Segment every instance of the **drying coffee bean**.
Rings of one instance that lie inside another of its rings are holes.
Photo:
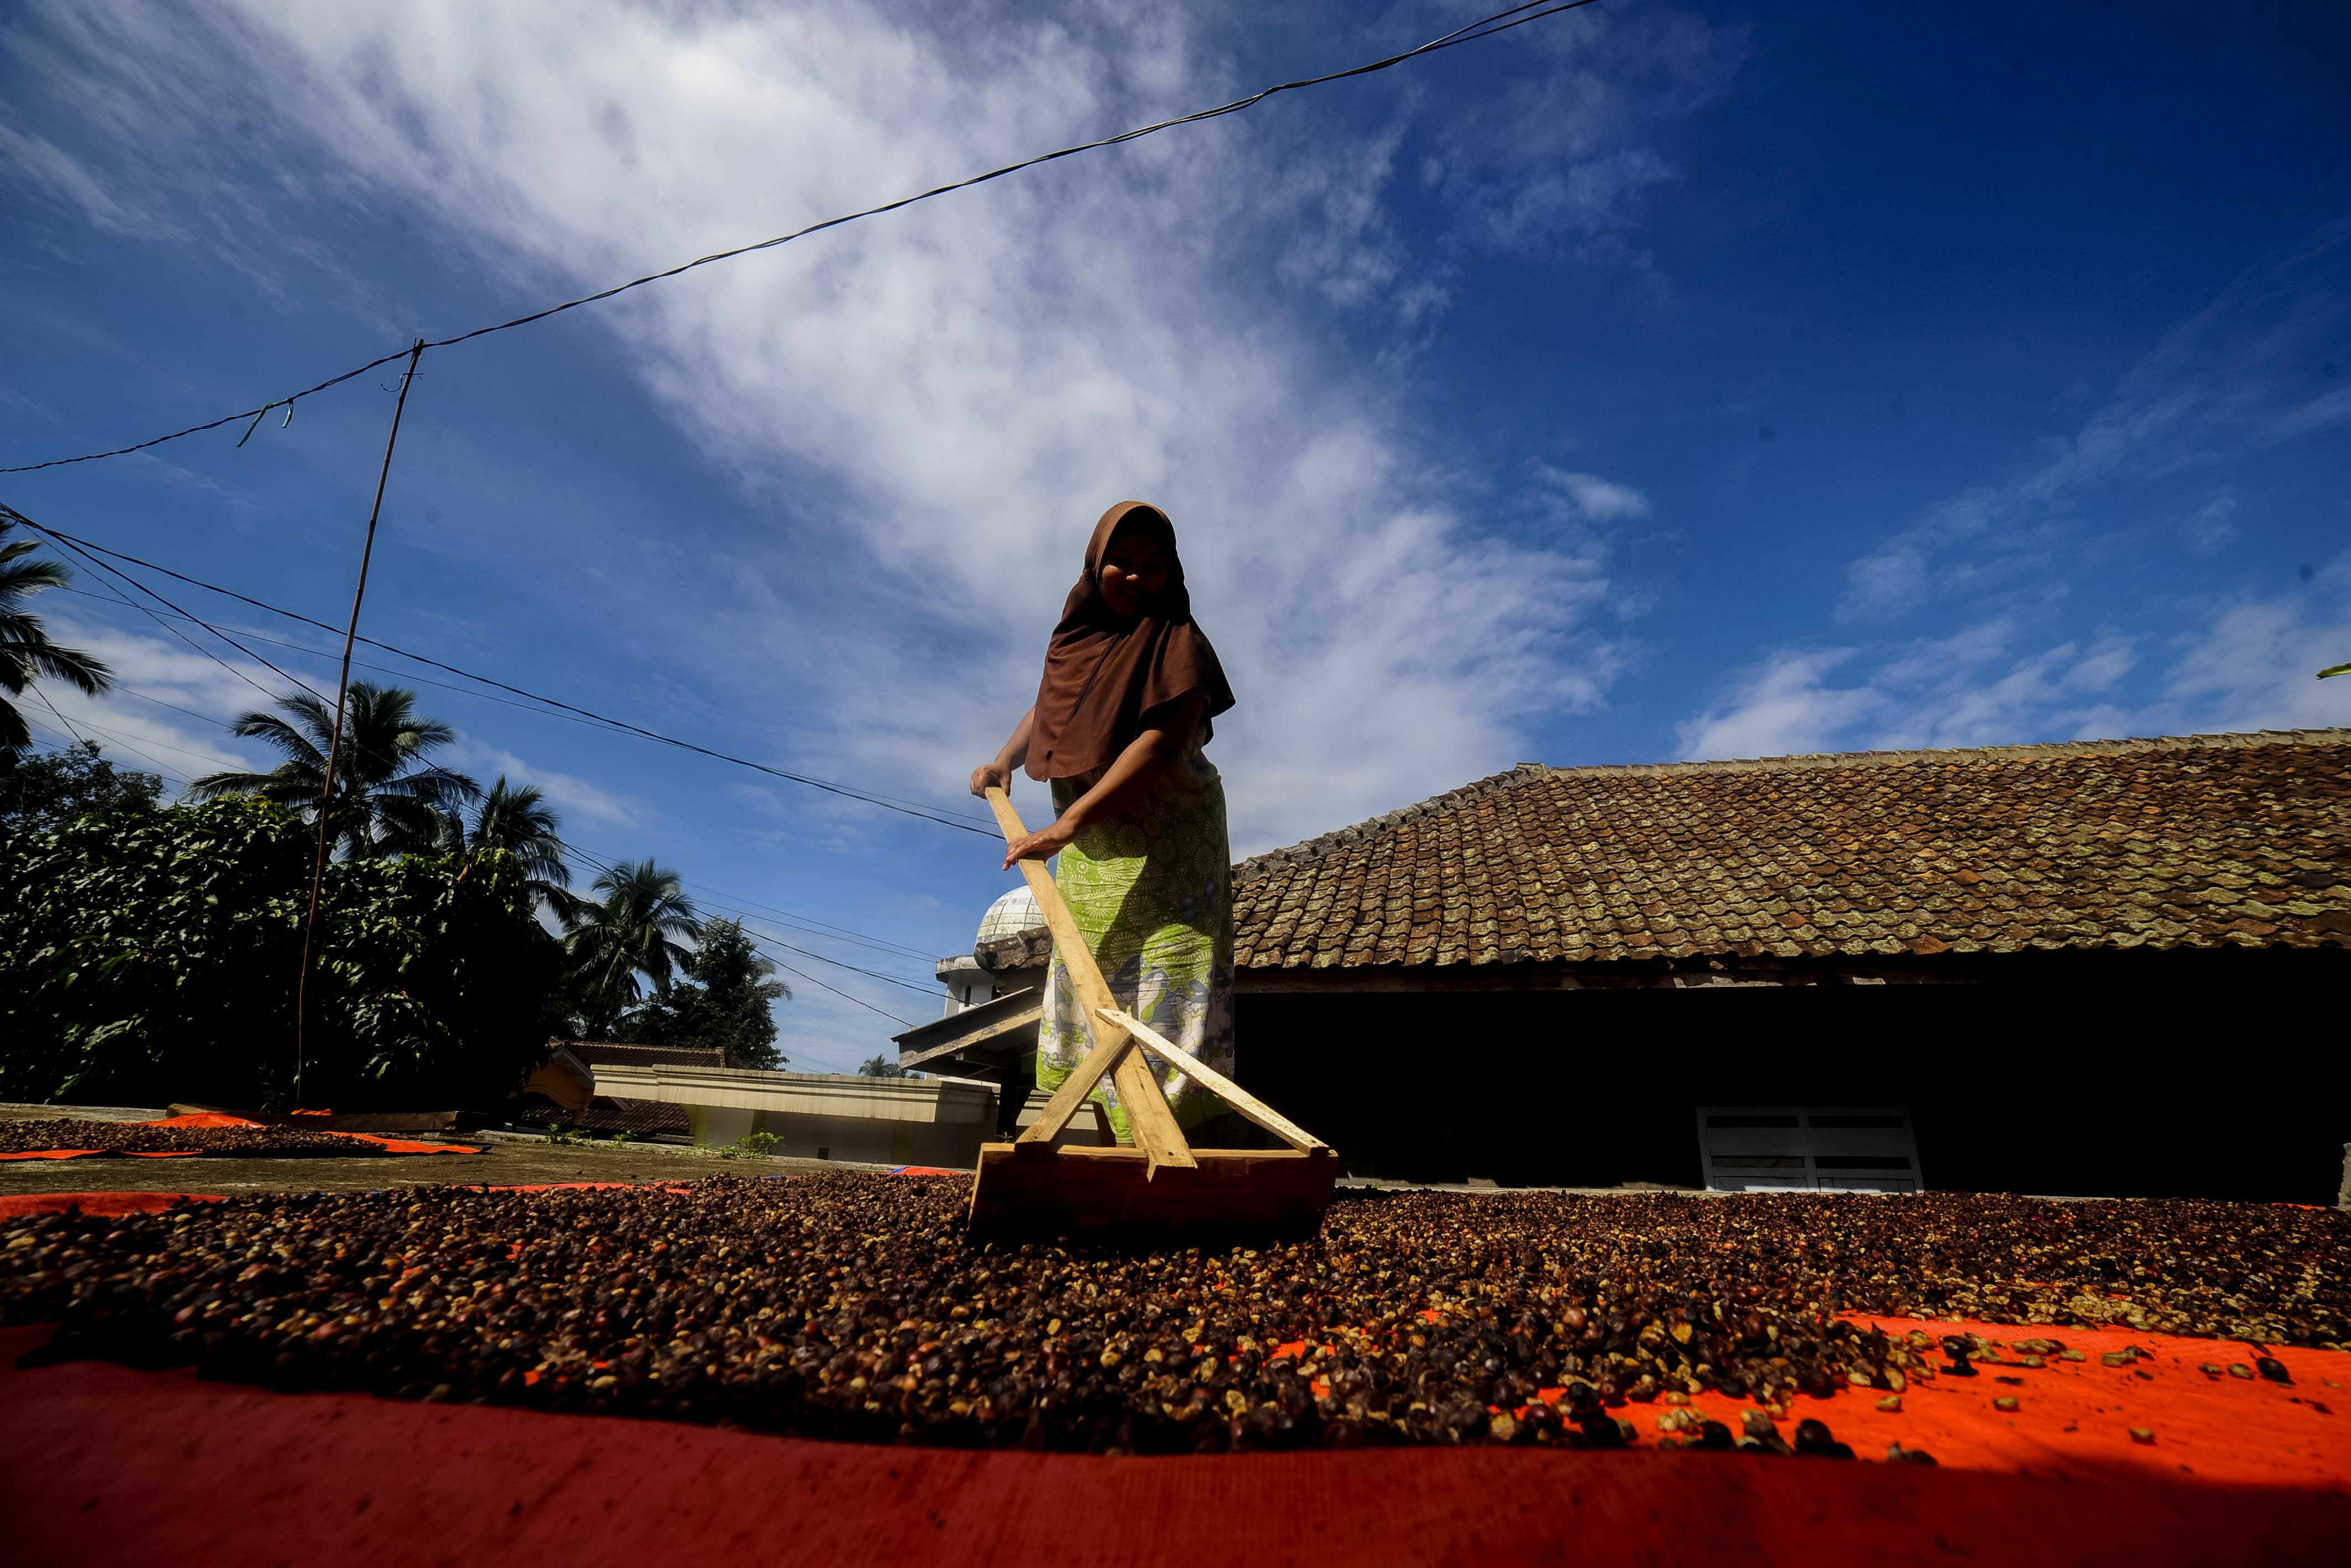
[[[1828,1427],[1819,1420],[1808,1418],[1799,1423],[1795,1433],[1794,1450],[1799,1456],[1851,1459],[1855,1458],[1854,1451],[1848,1445],[1834,1439]]]
[[[141,1123],[105,1122],[77,1118],[0,1121],[0,1155],[58,1149],[86,1150],[112,1155],[192,1155],[219,1157],[328,1157],[381,1155],[381,1147],[360,1139],[322,1131],[276,1127],[167,1127]]]
[[[2289,1384],[2293,1381],[2283,1363],[2274,1358],[2263,1356],[2257,1359],[2254,1364],[2262,1377],[2279,1384]]]
[[[968,1180],[833,1174],[765,1183],[722,1176],[685,1186],[530,1193],[445,1187],[252,1197],[119,1219],[49,1214],[0,1221],[0,1316],[64,1325],[46,1354],[187,1365],[229,1381],[702,1422],[843,1439],[1153,1452],[1466,1442],[1621,1447],[1616,1410],[1633,1391],[1753,1399],[1731,1441],[1749,1452],[1791,1452],[1766,1413],[1839,1385],[1892,1391],[1931,1377],[1932,1334],[1878,1334],[1869,1318],[1959,1316],[2191,1333],[2261,1345],[2342,1343],[2351,1228],[2334,1212],[2189,1202],[2065,1205],[2000,1197],[1343,1194],[1314,1238],[1270,1246],[1166,1249],[1078,1241],[970,1246],[961,1238]],[[2017,1354],[2082,1356],[2039,1333],[2012,1343]],[[1956,1335],[1950,1371],[1967,1376],[1985,1344]]]
[[[1934,1465],[1938,1462],[1931,1454],[1923,1449],[1907,1448],[1898,1440],[1889,1445],[1886,1455],[1887,1462]]]

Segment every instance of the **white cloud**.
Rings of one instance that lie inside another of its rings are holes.
[[[1852,659],[1855,650],[1780,651],[1737,682],[1719,704],[1677,727],[1681,755],[1687,759],[1718,759],[1805,754],[1837,749],[1838,737],[1883,706],[1883,695],[1868,688],[1833,689],[1824,685],[1828,674]]]
[[[1856,657],[1853,649],[1775,653],[1702,716],[1680,727],[1683,757],[1694,759],[1850,750],[1969,747],[2117,734],[2127,718],[2109,698],[2137,660],[2128,640],[2107,636],[2085,647],[2067,643],[2021,657],[2011,655],[2014,625],[1996,621],[1967,629],[1950,638],[1913,643],[1849,686],[1830,685],[1828,677]]]
[[[2180,653],[2164,684],[2163,712],[2179,716],[2178,722],[2199,731],[2233,731],[2351,726],[2351,675],[2317,680],[2316,671],[2351,661],[2351,552],[2345,552],[2303,588],[2277,595],[2230,603],[2214,613],[2204,626],[2180,640]]]
[[[1591,256],[1646,267],[1636,242],[1639,196],[1677,173],[1653,138],[1725,91],[1752,49],[1744,27],[1714,28],[1694,16],[1646,6],[1619,16],[1598,10],[1581,12],[1567,26],[1529,30],[1522,46],[1552,57],[1554,68],[1505,81],[1458,113],[1440,139],[1442,150],[1423,170],[1424,180],[1455,204],[1474,243],[1506,252],[1540,253],[1562,247]]]
[[[581,823],[594,828],[638,826],[645,820],[644,803],[604,789],[575,776],[537,767],[512,753],[462,734],[456,742],[434,759],[473,776],[487,789],[496,777],[503,775],[511,784],[534,786],[563,815],[566,836],[576,834]]]
[[[2115,737],[2351,727],[2351,678],[2315,679],[2317,670],[2351,660],[2351,552],[2346,552],[2303,587],[2277,595],[2235,600],[2213,607],[2172,643],[2173,653],[2153,684],[2153,701],[2125,701],[2122,685],[2141,660],[2135,643],[2116,634],[2015,655],[2013,622],[1984,622],[1948,639],[1913,643],[1844,687],[1828,684],[1831,674],[1853,662],[1855,651],[1781,652],[1736,684],[1708,710],[1680,727],[1683,757],[1714,758],[1828,750],[1967,747]]]
[[[269,690],[283,685],[266,672],[228,653],[220,663],[170,637],[124,632],[46,600],[36,606],[50,638],[57,643],[89,653],[110,667],[117,690],[93,698],[57,681],[41,682],[37,690],[77,728],[86,732],[122,766],[162,774],[176,786],[201,774],[269,766],[252,746],[229,735],[222,724],[238,711],[267,705],[265,692],[238,676],[239,668]],[[55,735],[59,724],[39,696],[19,701],[18,708]]]
[[[2135,364],[2103,403],[2069,435],[2050,439],[2035,460],[2009,480],[1977,486],[1943,504],[1850,566],[1842,614],[1863,620],[1896,616],[1932,600],[2032,599],[2052,591],[2054,567],[2082,531],[2081,510],[2095,497],[2129,486],[2156,484],[2171,495],[2221,462],[2351,422],[2351,388],[2314,392],[2308,370],[2311,345],[2335,338],[2351,323],[2351,292],[2340,284],[2340,259],[2351,241],[2351,219],[2327,224],[2304,243],[2248,269]],[[2199,549],[2214,548],[2228,538],[2236,499],[2225,486],[2187,520],[2188,538]]]
[[[98,180],[77,161],[44,139],[0,123],[0,160],[57,199],[79,209],[88,220],[101,229],[120,233],[126,226],[123,211]]]
[[[1562,494],[1579,517],[1597,524],[1648,516],[1651,503],[1640,490],[1589,474],[1560,470],[1544,464],[1536,465],[1541,477]]]
[[[1358,136],[1297,111],[1283,119],[1224,120],[1043,170],[647,291],[593,319],[625,340],[684,427],[782,515],[774,541],[728,541],[740,569],[713,582],[707,550],[631,551],[627,578],[584,585],[667,620],[677,656],[706,677],[826,695],[830,709],[788,736],[799,765],[946,793],[996,742],[1034,685],[1034,662],[1095,512],[1122,496],[1159,499],[1178,521],[1201,612],[1242,699],[1217,739],[1243,852],[1413,800],[1515,758],[1518,727],[1536,711],[1597,701],[1615,664],[1590,614],[1612,592],[1592,530],[1558,545],[1508,543],[1466,495],[1375,385],[1293,322],[1281,269],[1338,298],[1386,291],[1422,308],[1442,295],[1443,258],[1410,258],[1381,238],[1393,133]],[[248,4],[235,25],[124,5],[103,12],[104,73],[167,56],[182,68],[156,116],[180,124],[256,120],[273,158],[308,142],[330,166],[286,175],[310,193],[345,183],[406,202],[536,293],[599,283],[1230,93],[1229,72],[1180,9],[895,13],[851,3],[744,12],[594,3]],[[1720,88],[1744,43],[1674,16],[1514,36],[1552,64],[1448,139],[1439,183],[1507,247],[1557,242],[1628,259],[1637,194],[1666,172],[1647,137]],[[1639,517],[1646,500],[1616,480],[1563,477],[1586,525]],[[619,549],[575,538],[571,559],[619,559]],[[820,520],[795,507],[812,487],[834,498]],[[154,201],[173,174],[168,160],[147,175]]]
[[[2147,354],[2070,436],[2052,442],[2014,478],[1966,490],[1851,566],[1842,612],[1852,617],[1897,616],[1934,601],[1958,604],[1969,619],[1957,633],[1862,652],[1782,650],[1729,688],[1713,706],[1680,727],[1685,756],[1822,748],[1961,747],[2103,737],[2336,725],[2351,722],[2351,688],[2313,680],[2316,669],[2351,656],[2351,555],[2289,593],[2161,604],[2168,625],[2187,624],[2152,670],[2154,637],[2082,628],[2070,635],[2028,632],[2091,575],[2097,527],[2123,539],[2114,560],[2136,565],[2165,534],[2200,556],[2222,550],[2248,526],[2238,474],[2225,465],[2351,419],[2351,401],[2314,376],[2314,347],[2351,324],[2351,295],[2338,280],[2351,221],[2325,226],[2306,243],[2250,268]]]

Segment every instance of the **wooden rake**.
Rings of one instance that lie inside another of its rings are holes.
[[[1086,1014],[1092,1046],[1075,1071],[1050,1096],[1037,1122],[1011,1144],[983,1144],[968,1222],[974,1236],[1040,1236],[1120,1231],[1227,1231],[1254,1234],[1302,1234],[1318,1227],[1339,1171],[1334,1151],[1221,1074],[1182,1051],[1118,1005],[1042,860],[1028,858],[1019,862]],[[1194,1150],[1183,1134],[1145,1053],[1195,1079],[1243,1117],[1290,1145],[1275,1150]],[[1061,1141],[1081,1107],[1107,1076],[1127,1114],[1132,1145],[1072,1145]],[[1004,789],[991,786],[985,794],[1009,843],[1027,833]]]

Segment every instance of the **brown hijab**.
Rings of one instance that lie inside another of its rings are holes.
[[[1144,503],[1129,501],[1113,506],[1101,517],[1087,548],[1083,574],[1070,593],[1050,643],[1035,706],[1026,771],[1040,780],[1089,773],[1113,761],[1144,727],[1154,711],[1194,693],[1205,694],[1201,738],[1213,733],[1207,720],[1235,704],[1214,650],[1193,621],[1172,524],[1162,511]],[[1115,615],[1101,592],[1100,575],[1106,550],[1122,528],[1146,527],[1158,534],[1166,547],[1169,572],[1166,586],[1132,620]]]

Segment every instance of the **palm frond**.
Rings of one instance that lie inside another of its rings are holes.
[[[86,653],[57,646],[37,631],[33,638],[21,640],[0,632],[0,664],[13,664],[27,678],[47,677],[61,680],[91,696],[102,694],[113,685],[110,666]]]

